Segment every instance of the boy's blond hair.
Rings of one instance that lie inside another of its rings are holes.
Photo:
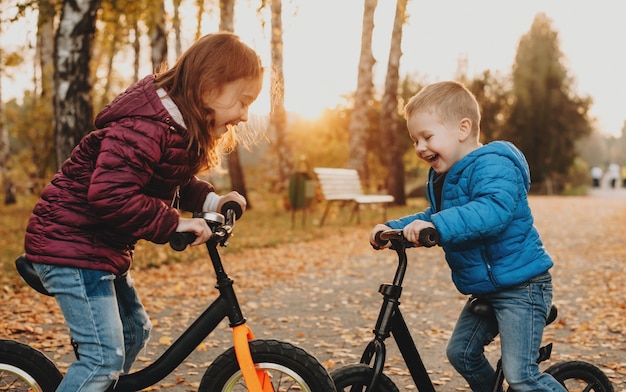
[[[466,118],[470,119],[472,123],[472,133],[478,135],[480,128],[480,121],[481,117],[479,105],[474,95],[461,83],[454,81],[444,81],[427,85],[419,93],[412,97],[404,108],[405,116],[407,120],[416,112],[422,112],[433,111],[446,123],[451,121],[456,122]]]

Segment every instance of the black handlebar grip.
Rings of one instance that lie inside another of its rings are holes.
[[[419,242],[422,246],[427,247],[433,247],[439,243],[439,234],[437,230],[433,228],[424,228],[420,233],[419,238]]]
[[[383,231],[378,231],[375,235],[374,240],[377,246],[379,247],[372,245],[374,248],[375,249],[379,249],[387,244],[388,240],[383,240],[381,237]]]
[[[221,209],[220,213],[225,216],[228,210],[233,210],[235,214],[235,220],[239,220],[243,213],[243,210],[239,203],[238,203],[234,201],[227,201],[221,208]]]
[[[177,251],[182,251],[186,248],[188,244],[192,243],[196,238],[196,234],[189,232],[174,232],[170,237],[169,241],[171,248]]]

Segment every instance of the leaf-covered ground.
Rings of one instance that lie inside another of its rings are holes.
[[[327,239],[233,253],[224,258],[226,269],[234,280],[249,324],[258,338],[276,338],[300,345],[316,356],[331,372],[346,364],[358,362],[361,352],[371,337],[382,297],[377,292],[380,283],[391,281],[395,268],[395,253],[388,251],[372,251],[367,242],[369,226],[356,229],[341,230]],[[554,260],[554,301],[559,307],[559,319],[545,330],[545,340],[556,343],[548,365],[564,360],[577,359],[589,361],[603,369],[614,384],[616,391],[626,391],[626,193],[609,191],[590,197],[532,197],[531,201],[537,225]],[[438,390],[469,390],[447,362],[444,353],[446,342],[465,298],[453,288],[441,249],[411,249],[401,308]],[[133,276],[154,324],[153,337],[135,367],[146,366],[170,345],[216,295],[212,268],[204,259],[134,272]],[[66,329],[55,302],[26,288],[16,289],[4,287],[0,294],[4,305],[0,310],[0,337],[16,339],[42,349],[64,371],[73,359]],[[207,338],[194,354],[152,390],[191,391],[196,390],[205,368],[213,358],[232,344],[226,323],[222,323],[219,330]],[[401,390],[416,390],[393,342],[390,338],[388,345],[387,374],[394,379]],[[496,361],[499,349],[497,340],[489,348],[489,357]]]

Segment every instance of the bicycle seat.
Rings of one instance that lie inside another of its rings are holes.
[[[17,270],[24,281],[31,287],[40,293],[48,296],[52,296],[45,288],[42,283],[40,278],[35,271],[31,262],[27,260],[24,253],[17,258],[15,262]]]
[[[471,312],[478,315],[488,317],[494,317],[494,311],[492,306],[486,299],[479,297],[471,296],[470,301],[469,308]],[[556,305],[552,304],[548,315],[546,319],[546,326],[550,324],[556,320],[558,313]]]

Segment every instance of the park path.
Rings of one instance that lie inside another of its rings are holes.
[[[377,290],[380,283],[391,281],[396,263],[394,251],[372,251],[367,242],[369,227],[344,229],[333,227],[337,234],[324,240],[282,245],[269,251],[251,249],[224,257],[227,269],[237,285],[239,298],[250,325],[258,338],[274,338],[295,343],[313,354],[331,371],[347,364],[358,362],[361,351],[370,339],[381,301]],[[546,329],[546,340],[556,342],[551,362],[570,359],[582,359],[595,363],[608,373],[618,392],[626,390],[626,189],[594,191],[589,197],[531,197],[531,205],[546,247],[554,259],[554,300],[560,311],[558,321]],[[441,248],[409,250],[409,264],[403,295],[402,310],[438,390],[451,391],[469,390],[445,359],[445,346],[457,314],[466,299],[453,288]],[[146,351],[138,360],[137,366],[148,364],[172,342],[215,295],[210,267],[201,260],[135,272],[134,277],[154,324],[153,336]],[[199,350],[152,390],[183,392],[196,390],[205,368],[215,356],[231,345],[229,330],[224,323],[221,330],[208,338]],[[6,330],[15,332],[22,341],[43,332],[53,342],[65,331],[54,303],[46,314],[38,314],[35,320],[47,326],[15,330],[11,320],[5,320]],[[393,343],[390,339],[386,373],[395,380],[401,390],[416,390]],[[64,367],[72,360],[69,347],[40,341],[36,343]],[[25,303],[14,320],[27,317],[31,304]],[[489,358],[496,358],[499,349],[497,341],[489,347]]]

